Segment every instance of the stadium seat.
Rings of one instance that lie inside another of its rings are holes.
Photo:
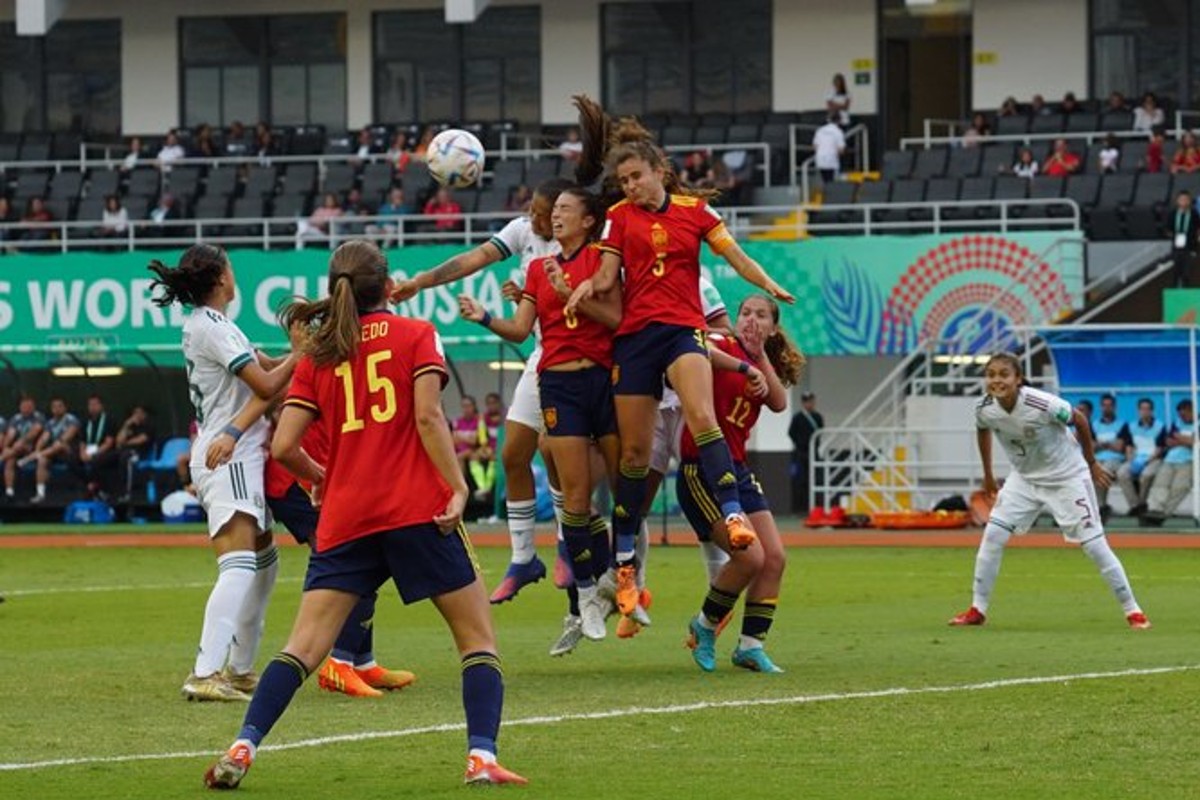
[[[1124,239],[1125,234],[1120,213],[1116,207],[1096,207],[1088,215],[1085,227],[1089,240],[1098,241],[1110,241]]]
[[[1171,183],[1171,174],[1164,173],[1144,173],[1138,176],[1135,190],[1131,205],[1135,207],[1144,207],[1159,210],[1169,202]]]
[[[958,178],[972,177],[979,174],[983,153],[983,148],[977,147],[960,147],[950,151],[949,159],[945,173],[947,177]]]
[[[1129,205],[1132,201],[1134,193],[1136,179],[1135,175],[1117,173],[1102,175],[1101,186],[1096,203],[1097,207],[1112,208],[1117,208]]]
[[[126,194],[150,198],[156,198],[159,193],[161,178],[159,171],[154,168],[139,168],[132,171],[129,175],[126,190]]]
[[[293,163],[286,166],[281,193],[291,195],[308,195],[315,191],[317,179],[317,165],[310,163]]]
[[[890,150],[884,153],[881,169],[881,175],[883,179],[888,181],[906,178],[912,173],[914,158],[914,151]]]
[[[364,198],[370,198],[374,199],[391,189],[393,182],[393,168],[391,164],[386,162],[372,162],[364,166],[361,178],[361,188]]]
[[[1015,115],[1011,116],[1002,116],[997,118],[995,128],[995,135],[1018,135],[1027,133],[1029,126],[1029,118],[1023,115]]]
[[[1032,117],[1029,127],[1029,133],[1034,134],[1045,134],[1062,132],[1064,129],[1064,119],[1062,115],[1058,114],[1042,114]]]
[[[174,473],[176,469],[176,463],[179,457],[190,452],[191,448],[191,441],[185,437],[176,437],[165,440],[158,450],[156,457],[139,462],[138,468],[142,470],[155,471],[169,471]]]
[[[987,202],[992,200],[994,178],[981,176],[962,180],[958,199],[962,201]],[[990,219],[1000,216],[997,209],[979,206],[963,207],[959,206],[943,209],[942,216],[945,220],[956,221]],[[932,195],[934,191],[931,185],[929,194]]]
[[[918,179],[893,181],[890,199],[890,203],[919,203],[925,199],[925,181]],[[919,210],[910,208],[885,208],[874,212],[873,221],[884,223],[896,223],[910,220],[915,218]]]
[[[356,179],[356,170],[354,165],[347,163],[329,163],[327,167],[321,189],[321,193],[331,193],[343,195],[354,186]]]
[[[530,188],[534,189],[543,182],[556,176],[558,167],[558,159],[548,158],[543,158],[527,163],[524,181]]]
[[[88,188],[87,193],[89,197],[97,197],[101,198],[119,193],[120,174],[117,170],[99,169],[93,169],[88,176]]]
[[[103,196],[91,196],[81,199],[76,209],[75,220],[80,221],[95,222],[99,223],[102,219],[106,198]]]
[[[274,166],[266,165],[254,165],[247,170],[243,192],[243,197],[252,197],[260,199],[266,196],[274,195],[277,178],[277,171]]]
[[[698,144],[721,144],[725,142],[726,130],[725,125],[703,125],[696,128],[694,134],[693,141]]]
[[[231,196],[236,192],[238,184],[237,166],[219,166],[209,170],[206,181],[205,194],[227,198]]]
[[[945,174],[948,157],[948,148],[940,147],[926,150],[918,150],[911,177],[922,179],[940,177]]]
[[[51,145],[51,158],[58,160],[77,160],[80,156],[80,148],[82,141],[82,136],[78,133],[62,131],[55,134]]]
[[[1105,113],[1101,118],[1099,129],[1107,131],[1128,131],[1132,129],[1133,117],[1132,111],[1114,111]]]
[[[290,193],[275,196],[270,213],[272,217],[294,220],[306,216],[310,213],[311,195],[295,194]],[[272,223],[270,227],[272,234],[281,235],[294,233],[296,228],[295,221],[281,223]]]
[[[1143,140],[1124,140],[1120,146],[1120,157],[1118,161],[1118,172],[1133,174],[1140,173],[1144,166],[1148,142]]]
[[[202,169],[197,166],[177,166],[164,176],[165,184],[170,193],[186,202],[191,202],[198,192]]]
[[[24,170],[19,173],[13,197],[15,203],[23,204],[33,197],[45,197],[48,187],[49,176],[46,172]]]
[[[660,142],[665,147],[689,145],[694,143],[694,139],[693,128],[674,124],[666,126],[662,131]]]
[[[48,161],[51,157],[51,134],[45,133],[27,133],[19,148],[18,157],[19,161]]]
[[[1060,177],[1039,176],[1028,181],[1028,198],[1041,200],[1062,198],[1065,179]],[[1029,218],[1044,218],[1049,217],[1052,206],[1045,204],[1020,207],[1020,215]]]
[[[70,170],[56,173],[51,177],[49,188],[49,197],[74,200],[80,196],[84,174],[78,170]]]
[[[1100,182],[1099,176],[1091,175],[1077,175],[1068,176],[1065,184],[1064,197],[1074,200],[1080,208],[1083,214],[1095,206],[1099,194]],[[1066,208],[1052,207],[1049,213],[1053,216],[1067,216],[1070,211]]]
[[[1150,206],[1134,206],[1125,210],[1125,223],[1126,235],[1129,239],[1140,240],[1154,240],[1161,239],[1163,235],[1163,229],[1161,224],[1160,211]]]
[[[524,163],[518,159],[507,159],[495,162],[492,166],[492,176],[491,183],[492,187],[504,190],[506,194],[510,190],[521,184],[524,173]]]
[[[759,133],[760,127],[758,124],[740,122],[729,125],[726,132],[726,137],[725,141],[729,143],[754,143],[760,141]]]
[[[979,175],[984,176],[996,176],[1010,170],[1015,160],[1015,146],[1010,143],[995,143],[986,145],[982,148],[983,152]]]
[[[1200,173],[1181,173],[1173,176],[1171,195],[1172,198],[1182,191],[1187,191],[1195,197],[1200,193]]]
[[[410,161],[401,174],[401,184],[404,190],[408,202],[415,205],[421,201],[431,188],[433,181],[426,164],[421,161]]]
[[[1065,130],[1068,132],[1089,132],[1099,130],[1099,115],[1091,112],[1078,112],[1072,114],[1066,115],[1066,123]]]

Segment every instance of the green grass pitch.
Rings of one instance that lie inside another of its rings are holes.
[[[1008,798],[1195,797],[1200,781],[1195,735],[1200,707],[1200,627],[1195,616],[1200,578],[1195,551],[1127,551],[1121,554],[1154,630],[1131,632],[1092,564],[1076,550],[1014,550],[1007,553],[987,627],[950,630],[944,621],[967,604],[974,553],[959,549],[794,549],[768,650],[787,674],[767,677],[734,669],[728,661],[736,627],[724,633],[717,673],[701,674],[682,645],[685,622],[704,596],[703,568],[694,547],[652,550],[653,627],[633,640],[589,641],[563,660],[547,657],[563,615],[564,596],[545,581],[494,611],[508,683],[500,760],[531,779],[530,787],[496,789],[508,795],[532,798]],[[237,731],[245,706],[186,704],[177,692],[189,669],[214,568],[211,555],[199,549],[73,549],[0,551],[0,649],[6,674],[0,684],[0,798],[192,798],[205,796],[202,771]],[[266,744],[299,746],[262,752],[239,792],[249,798],[436,798],[461,796],[464,740],[456,656],[445,628],[428,603],[406,608],[385,589],[376,619],[376,653],[382,663],[416,671],[416,686],[377,700],[354,700],[305,686]],[[259,664],[284,643],[297,605],[306,552],[287,548]],[[507,550],[479,552],[489,586],[502,574]],[[29,769],[31,762],[72,761]]]

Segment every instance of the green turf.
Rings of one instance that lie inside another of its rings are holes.
[[[717,673],[700,674],[681,645],[685,620],[703,597],[702,569],[695,548],[655,548],[651,565],[655,625],[635,640],[585,644],[560,661],[545,655],[562,617],[562,596],[543,582],[495,611],[507,680],[506,720],[533,720],[503,730],[501,760],[531,778],[531,787],[506,793],[533,798],[955,797],[996,798],[1194,797],[1200,776],[1193,738],[1200,673],[1190,671],[896,696],[839,696],[878,690],[951,686],[1034,677],[1200,664],[1200,631],[1196,626],[1197,556],[1190,552],[1128,551],[1123,558],[1155,630],[1131,632],[1089,561],[1074,550],[1016,550],[1008,553],[987,628],[950,630],[944,620],[967,603],[973,553],[966,550],[794,550],[769,650],[788,674],[762,677],[730,667],[731,631],[722,638]],[[187,704],[176,693],[189,668],[213,571],[211,556],[200,549],[5,550],[0,556],[0,632],[7,675],[0,685],[0,763],[161,753],[217,753],[235,734],[245,707]],[[379,604],[376,651],[382,662],[412,669],[421,677],[415,688],[377,700],[353,700],[304,687],[267,743],[279,744],[341,734],[388,732],[462,722],[458,670],[450,638],[428,604],[404,609],[389,593]],[[458,729],[262,753],[240,792],[249,798],[458,798],[464,734]],[[204,796],[199,779],[211,755],[187,755],[163,759],[0,771],[0,798],[167,798]],[[263,651],[282,645],[297,602],[305,552],[286,549]],[[648,714],[631,709],[822,696],[824,700]],[[489,582],[494,583],[508,554],[494,548],[480,553]],[[630,709],[619,717],[551,721],[544,718]]]

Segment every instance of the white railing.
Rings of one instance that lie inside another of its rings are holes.
[[[799,135],[801,131],[814,131],[822,126],[809,123],[794,123],[789,126],[789,185],[793,187],[797,186],[797,174],[799,177],[802,203],[812,199],[811,188],[815,180],[815,155],[811,144],[801,144]],[[866,172],[870,171],[870,135],[868,127],[861,123],[851,126],[845,133],[848,150],[853,145],[854,162],[852,166],[853,171]],[[800,161],[801,153],[810,153],[804,159]]]
[[[810,215],[814,212],[825,213],[845,212],[855,215],[855,220],[815,223],[800,221],[801,231],[811,233],[850,231],[868,236],[875,234],[918,229],[940,233],[983,229],[994,230],[998,225],[1000,232],[1049,228],[1079,230],[1081,226],[1081,210],[1076,202],[1068,198],[1028,198],[1024,199],[1002,200],[833,204],[825,205],[803,205],[800,209]],[[931,212],[931,218],[922,220],[876,221],[873,213],[885,210],[896,211],[922,210]],[[990,209],[999,211],[1000,217],[991,219],[947,219],[943,217],[945,210]],[[1013,209],[1026,207],[1063,208],[1068,211],[1064,216],[1024,218],[1013,214]]]
[[[1059,139],[1078,140],[1082,139],[1089,145],[1105,139],[1111,135],[1118,139],[1148,139],[1148,134],[1144,131],[1104,131],[1070,131],[1043,133],[1006,134],[1000,135],[989,134],[976,140],[974,146],[984,146],[995,143],[1015,143],[1028,144],[1041,141],[1054,141]],[[900,149],[905,150],[915,146],[921,149],[930,149],[935,146],[958,146],[962,144],[962,136],[931,136],[928,127],[925,135],[918,137],[906,137],[900,139]]]

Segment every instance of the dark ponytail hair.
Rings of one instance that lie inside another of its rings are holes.
[[[600,196],[578,185],[571,185],[561,190],[560,195],[568,195],[579,199],[584,204],[585,214],[593,217],[593,224],[587,232],[586,241],[591,242],[598,238],[600,232],[603,228],[606,217],[606,206]]]
[[[780,324],[780,309],[778,303],[767,294],[752,294],[745,298],[739,306],[739,310],[751,298],[761,299],[767,303],[771,311],[775,332],[765,339],[763,345],[764,354],[785,387],[797,385],[807,360],[798,346],[793,343]]]
[[[308,341],[306,352],[318,366],[338,363],[351,357],[356,351],[360,335],[359,311],[378,307],[383,301],[388,272],[386,259],[376,245],[366,240],[350,240],[339,246],[331,256],[328,278],[328,297],[318,301],[295,300],[281,311],[281,321],[288,329],[294,324],[317,326]]]
[[[147,268],[158,276],[150,285],[151,290],[159,286],[164,287],[163,295],[153,298],[153,302],[162,308],[177,302],[187,306],[196,307],[203,305],[220,281],[229,259],[222,247],[198,242],[185,251],[177,267],[171,267],[158,260],[151,261]]]

